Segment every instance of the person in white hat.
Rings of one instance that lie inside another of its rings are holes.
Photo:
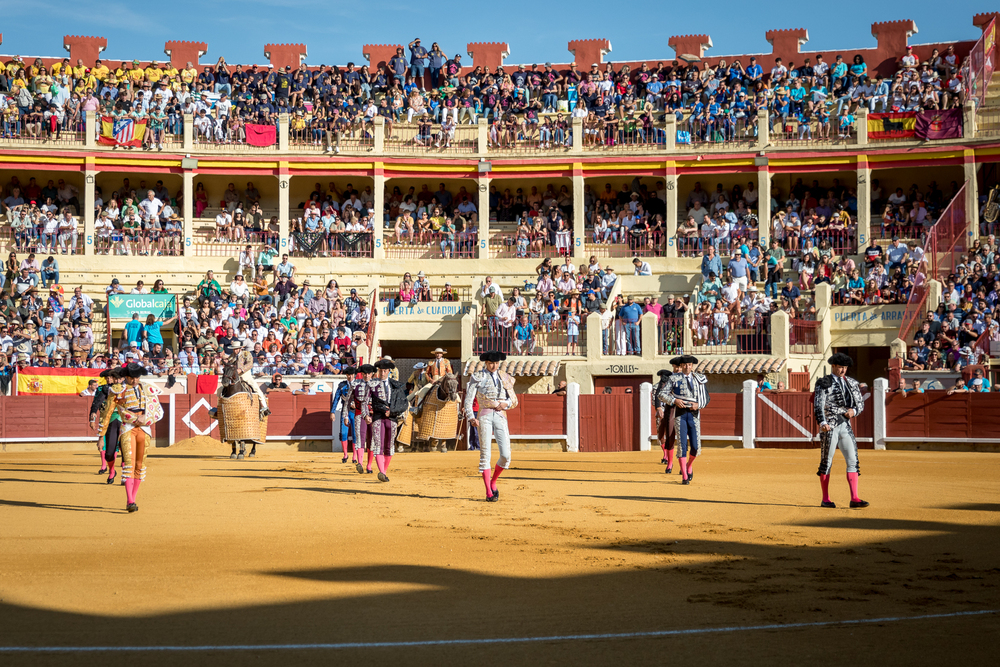
[[[426,376],[430,382],[437,382],[446,375],[453,373],[452,367],[449,360],[443,357],[448,352],[439,347],[431,351],[434,357],[427,365]]]
[[[261,415],[262,419],[270,414],[266,396],[255,381],[253,375],[254,358],[251,352],[242,341],[236,340],[229,345],[232,353],[226,364],[222,383],[220,382],[218,391],[220,397],[225,386],[241,381],[245,383],[259,398]]]
[[[428,379],[425,370],[428,366],[423,362],[417,362],[414,366],[412,371],[406,383],[408,385],[412,384],[413,388],[411,393],[418,391],[428,384]]]

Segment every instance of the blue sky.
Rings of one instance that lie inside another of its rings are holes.
[[[511,53],[507,63],[569,62],[568,40],[606,37],[613,45],[609,60],[668,59],[675,55],[666,42],[671,35],[709,34],[715,46],[707,55],[771,52],[763,34],[769,29],[807,28],[811,39],[803,49],[818,50],[875,47],[869,24],[878,21],[912,18],[920,29],[910,42],[921,43],[966,40],[978,35],[972,21],[973,14],[992,10],[991,5],[955,0],[946,5],[868,0],[865,11],[845,11],[839,4],[826,2],[782,3],[767,13],[753,12],[754,3],[743,0],[714,0],[708,11],[691,11],[701,3],[629,3],[576,0],[571,3],[547,3],[530,0],[512,0],[502,3],[401,2],[392,0],[332,4],[327,0],[266,0],[216,1],[172,0],[164,6],[114,0],[96,3],[60,0],[42,0],[6,4],[0,23],[2,54],[63,56],[63,35],[94,35],[108,38],[107,58],[164,59],[163,43],[172,39],[208,42],[209,50],[201,62],[213,62],[222,54],[231,62],[266,64],[262,46],[267,43],[306,43],[308,50],[307,64],[345,64],[348,60],[363,63],[363,44],[407,43],[418,35],[426,46],[437,40],[448,54],[465,53],[467,42],[508,42]]]

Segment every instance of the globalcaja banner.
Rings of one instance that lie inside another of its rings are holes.
[[[175,316],[176,302],[175,296],[170,294],[120,294],[110,296],[108,300],[109,310],[109,318],[114,319],[131,319],[134,313],[138,313],[141,320],[145,321],[148,314],[153,314],[157,320],[165,320]]]

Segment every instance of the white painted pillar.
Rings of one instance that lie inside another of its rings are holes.
[[[184,114],[183,118],[182,137],[182,148],[185,153],[189,153],[194,147],[194,136],[193,114]],[[193,196],[193,191],[190,195]]]
[[[184,248],[183,252],[187,254],[192,252],[194,224],[193,220],[194,210],[194,192],[195,188],[194,179],[195,173],[189,170],[185,170],[183,174],[183,201],[182,210],[184,242]]]
[[[176,422],[178,418],[176,411],[176,394],[169,394],[169,411],[168,434],[168,446],[174,446],[176,439]]]
[[[640,451],[651,451],[652,423],[652,414],[649,408],[652,404],[652,384],[648,382],[640,383],[639,391],[640,409]]]
[[[384,154],[385,150],[385,117],[381,116],[376,116],[373,120],[374,129],[373,134],[373,151],[375,155],[380,156]]]
[[[874,382],[874,389],[872,397],[874,414],[874,423],[873,436],[874,448],[878,450],[886,450],[887,424],[887,411],[886,404],[888,389],[888,380],[884,378],[877,378]]]
[[[279,249],[282,254],[287,252],[290,233],[290,177],[287,173],[282,173],[278,176],[279,184],[279,235],[280,239],[279,244]],[[287,170],[287,162],[278,163],[284,165]]]
[[[383,163],[376,161],[375,166],[373,193],[374,220],[373,225],[373,258],[380,260],[385,259],[385,223],[384,219],[385,179],[383,172]]]
[[[579,452],[579,404],[580,386],[577,382],[567,383],[566,402],[566,408],[567,452]]]
[[[573,212],[573,220],[572,224],[573,234],[573,242],[572,255],[578,266],[585,264],[587,258],[585,245],[586,239],[586,217],[584,201],[584,177],[582,171],[582,164],[576,163],[574,167],[574,174],[572,178]]]
[[[98,123],[100,117],[99,112],[95,111],[96,112],[85,112],[85,119],[84,123],[85,127],[85,134],[84,143],[86,149],[95,148]]]
[[[95,254],[95,217],[96,185],[95,181],[97,172],[91,168],[93,164],[88,164],[85,170],[85,181],[83,210],[78,212],[84,224],[84,254],[89,256]],[[95,114],[88,114],[89,118]]]
[[[756,425],[756,397],[758,389],[758,383],[754,380],[748,380],[743,383],[743,408],[742,431],[742,441],[744,449],[755,449]]]

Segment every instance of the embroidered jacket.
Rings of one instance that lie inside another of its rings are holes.
[[[472,381],[467,389],[463,407],[463,411],[467,419],[474,419],[473,404],[477,399],[480,410],[496,410],[502,400],[507,401],[509,410],[517,406],[518,402],[514,387],[514,378],[503,371],[497,371],[500,379],[500,387],[498,387],[491,373],[481,370],[472,374]]]
[[[665,407],[674,407],[677,400],[681,400],[687,403],[698,403],[699,409],[703,409],[709,404],[710,398],[707,391],[707,378],[703,374],[692,372],[689,377],[679,373],[675,373],[670,376],[664,387],[660,390],[658,397]],[[685,408],[677,408],[681,411]]]
[[[814,395],[814,414],[817,424],[835,426],[847,420],[845,414],[848,409],[853,409],[857,417],[863,410],[864,402],[859,383],[855,379],[845,376],[844,381],[847,387],[847,391],[850,395],[850,403],[841,388],[841,383],[831,374],[817,380]]]

